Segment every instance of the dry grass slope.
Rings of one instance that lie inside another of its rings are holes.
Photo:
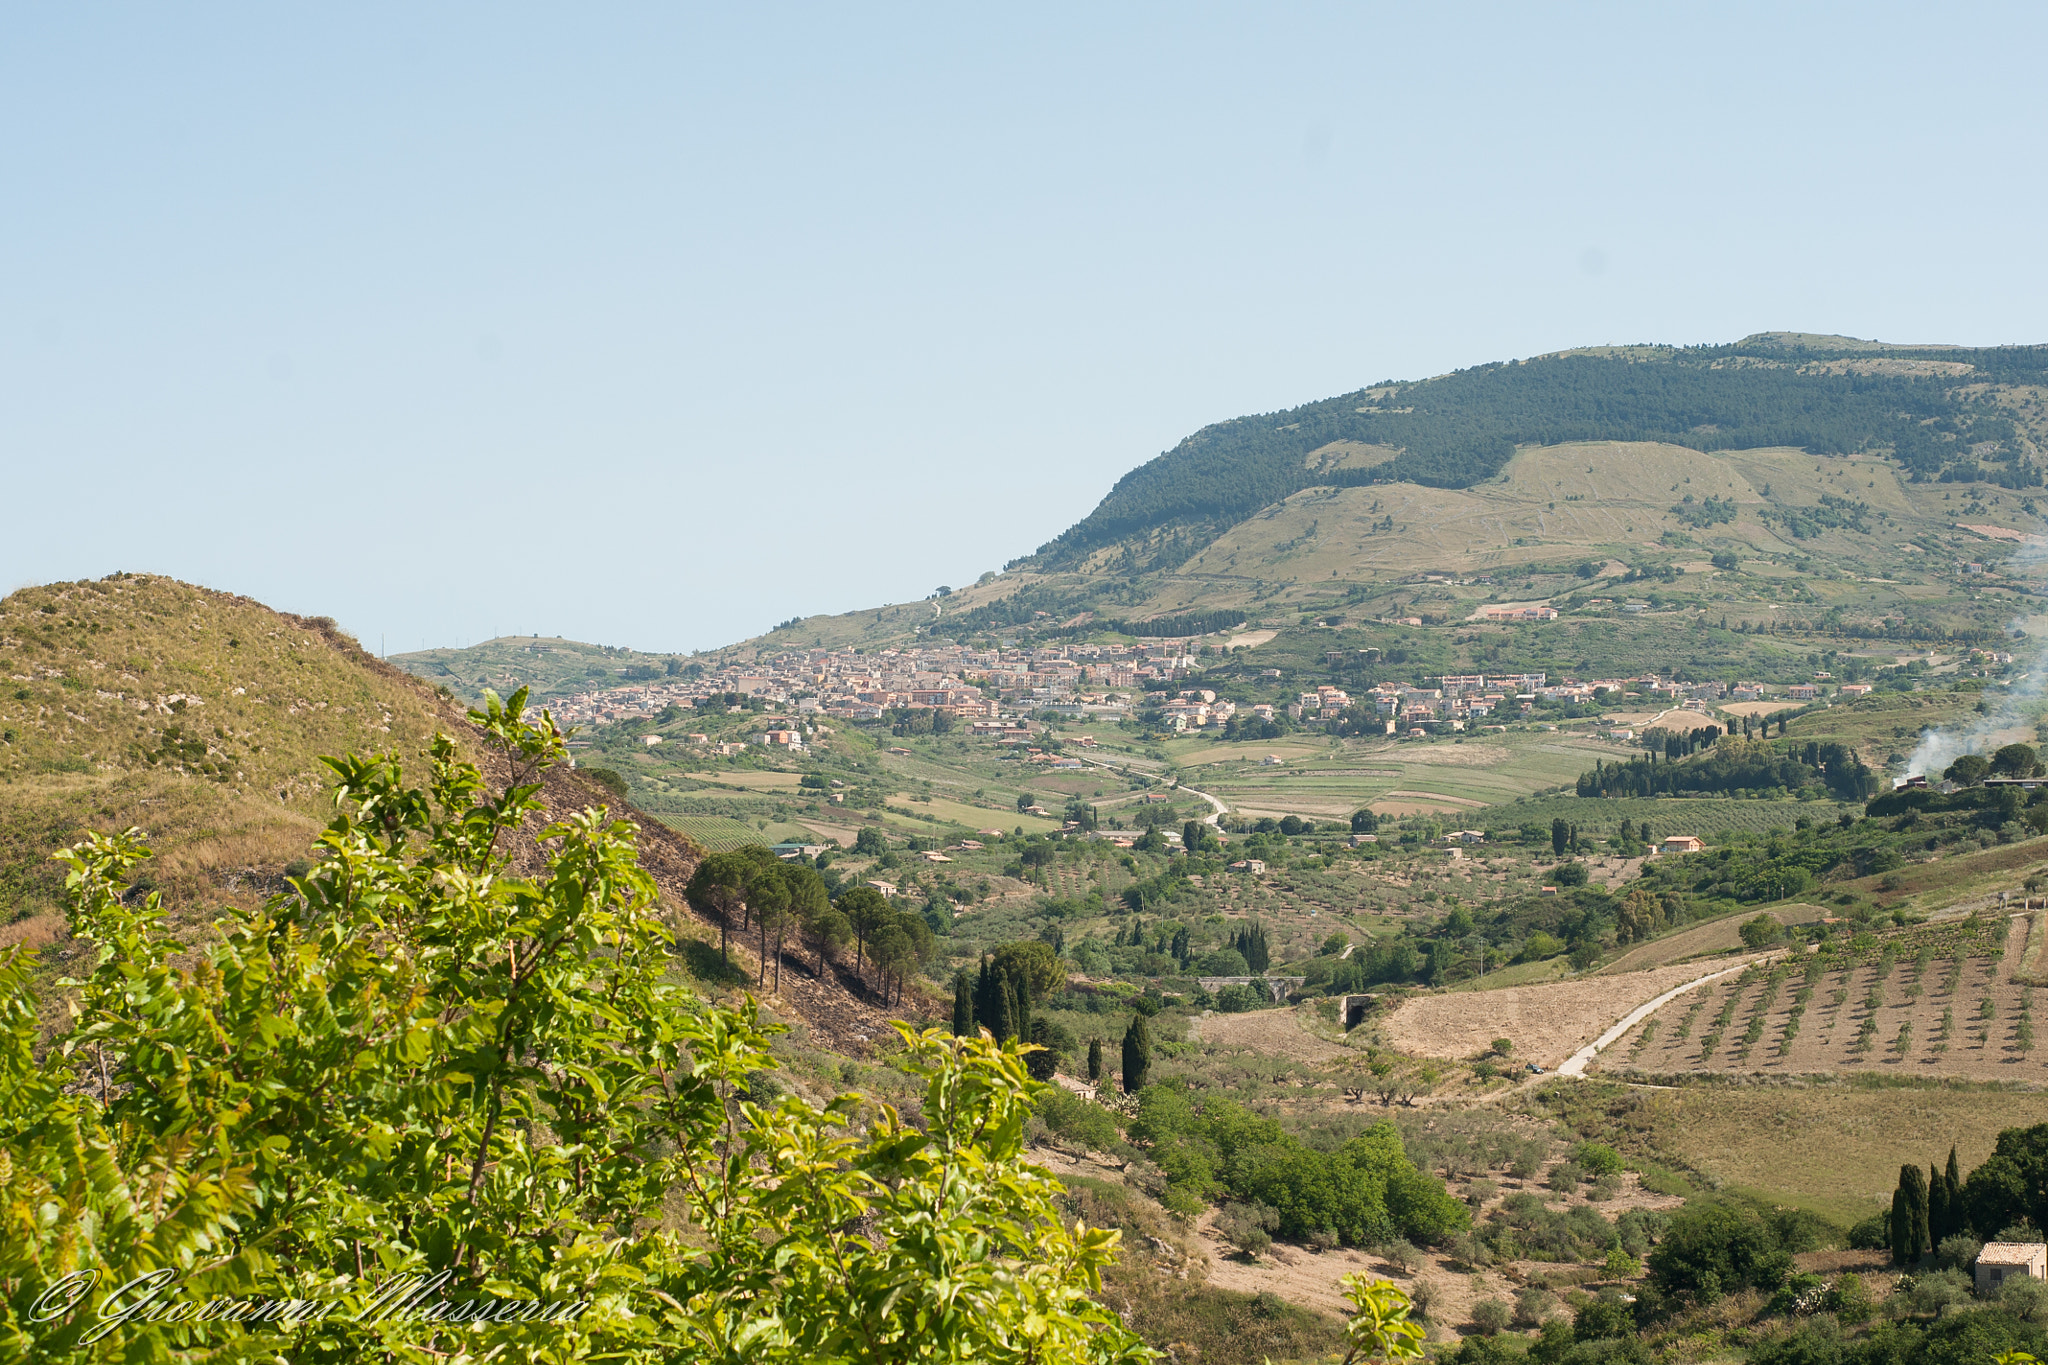
[[[327,621],[281,614],[250,600],[153,576],[121,575],[105,580],[24,588],[0,602],[0,923],[48,916],[59,900],[61,880],[47,856],[88,828],[143,827],[160,853],[150,872],[176,909],[201,895],[260,895],[285,865],[303,854],[327,816],[327,782],[318,756],[356,750],[390,750],[416,764],[437,728],[461,735],[462,713],[399,671],[381,664]]]

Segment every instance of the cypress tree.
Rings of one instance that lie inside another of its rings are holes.
[[[1947,1183],[1942,1173],[1931,1163],[1928,1169],[1928,1221],[1929,1238],[1932,1245],[1938,1247],[1942,1239],[1951,1235],[1951,1213]]]
[[[1100,1037],[1091,1039],[1087,1056],[1087,1075],[1092,1084],[1101,1081],[1103,1069],[1103,1051]]]
[[[990,1032],[999,1044],[1017,1036],[1012,1009],[1012,995],[1004,978],[994,978],[994,1018],[990,1025]]]
[[[1245,959],[1249,972],[1255,975],[1262,974],[1270,963],[1270,953],[1266,935],[1261,924],[1253,923],[1240,930],[1232,939],[1231,945]]]
[[[1125,1093],[1134,1094],[1145,1085],[1151,1060],[1152,1045],[1144,1014],[1135,1014],[1122,1042],[1122,1087]]]
[[[1912,1258],[1907,1247],[1911,1221],[1910,1198],[1903,1178],[1895,1190],[1888,1219],[1893,1263],[1900,1265],[1907,1264]]]
[[[1918,1254],[1933,1250],[1929,1212],[1929,1191],[1927,1182],[1920,1175],[1916,1164],[1914,1186],[1914,1233]]]
[[[1015,1036],[1028,1041],[1031,1037],[1031,999],[1029,983],[1020,975],[1011,977],[1010,985],[1012,1001],[1011,1012]]]
[[[1927,1179],[1916,1164],[1898,1165],[1898,1195],[1892,1196],[1892,1254],[1903,1264],[1918,1261],[1927,1248]]]
[[[1951,1224],[1948,1230],[1948,1236],[1969,1232],[1969,1221],[1962,1195],[1962,1181],[1960,1176],[1956,1150],[1953,1144],[1945,1167],[1944,1180],[1948,1193],[1948,1201]]]
[[[955,1036],[971,1036],[977,1032],[974,1007],[972,984],[963,967],[955,972],[952,1029]]]
[[[981,961],[974,993],[974,1016],[977,1023],[986,1028],[1000,1041],[1001,1034],[997,1032],[998,1014],[989,960],[985,955]]]

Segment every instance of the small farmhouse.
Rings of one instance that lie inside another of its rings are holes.
[[[2016,1276],[2028,1276],[2038,1280],[2048,1280],[2048,1244],[1993,1242],[1983,1246],[1975,1263],[1975,1281],[1978,1295],[1994,1294],[2006,1279]]]

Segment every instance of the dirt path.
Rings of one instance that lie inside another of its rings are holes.
[[[1221,1288],[1251,1294],[1269,1292],[1300,1306],[1327,1313],[1341,1321],[1349,1316],[1349,1306],[1343,1296],[1341,1281],[1346,1274],[1363,1272],[1375,1278],[1390,1278],[1411,1290],[1419,1283],[1429,1283],[1433,1296],[1431,1316],[1452,1343],[1459,1339],[1458,1328],[1469,1322],[1473,1305],[1487,1296],[1512,1301],[1516,1286],[1497,1271],[1458,1274],[1432,1256],[1411,1272],[1354,1247],[1317,1252],[1293,1244],[1276,1243],[1257,1263],[1240,1258],[1213,1230],[1214,1210],[1199,1220],[1194,1233],[1208,1262],[1207,1281]]]
[[[1515,1057],[1553,1070],[1635,1007],[1701,975],[1698,966],[1672,966],[1615,977],[1595,977],[1486,991],[1424,996],[1402,1004],[1386,1022],[1387,1041],[1401,1052],[1444,1058],[1467,1058],[1487,1050],[1493,1039],[1507,1037],[1515,1046]]]
[[[1674,987],[1636,1008],[1559,1066],[1558,1075],[1583,1075],[1586,1067],[1600,1051],[1618,1041],[1629,1029],[1672,1000],[1703,985],[1740,971],[1755,959],[1748,959],[1743,962],[1719,968]]]

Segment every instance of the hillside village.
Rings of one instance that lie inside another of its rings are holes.
[[[1209,687],[1174,687],[1199,677],[1229,646],[1197,637],[1138,644],[1086,644],[981,651],[963,646],[785,651],[749,665],[690,666],[691,676],[587,690],[548,703],[560,724],[583,727],[675,716],[671,708],[735,714],[760,707],[781,710],[754,739],[763,746],[802,746],[803,732],[819,718],[874,722],[895,709],[929,710],[970,723],[970,733],[1008,735],[1008,722],[1042,712],[1054,717],[1100,715],[1119,720],[1152,708],[1163,731],[1187,733],[1225,726],[1241,713],[1269,722],[1281,715],[1304,725],[1340,725],[1369,717],[1388,734],[1415,737],[1528,718],[1540,703],[1578,704],[1608,696],[1705,711],[1708,703],[1782,700],[1793,705],[1868,695],[1873,684],[1836,681],[1824,670],[1805,683],[1679,679],[1658,675],[1551,679],[1546,673],[1448,674],[1413,683],[1382,681],[1354,694],[1331,683],[1300,691],[1292,702],[1239,704]],[[2010,653],[1988,652],[1978,657],[1991,666],[2011,664]],[[1378,649],[1358,651],[1368,665]],[[1610,736],[1634,740],[1633,730]]]

